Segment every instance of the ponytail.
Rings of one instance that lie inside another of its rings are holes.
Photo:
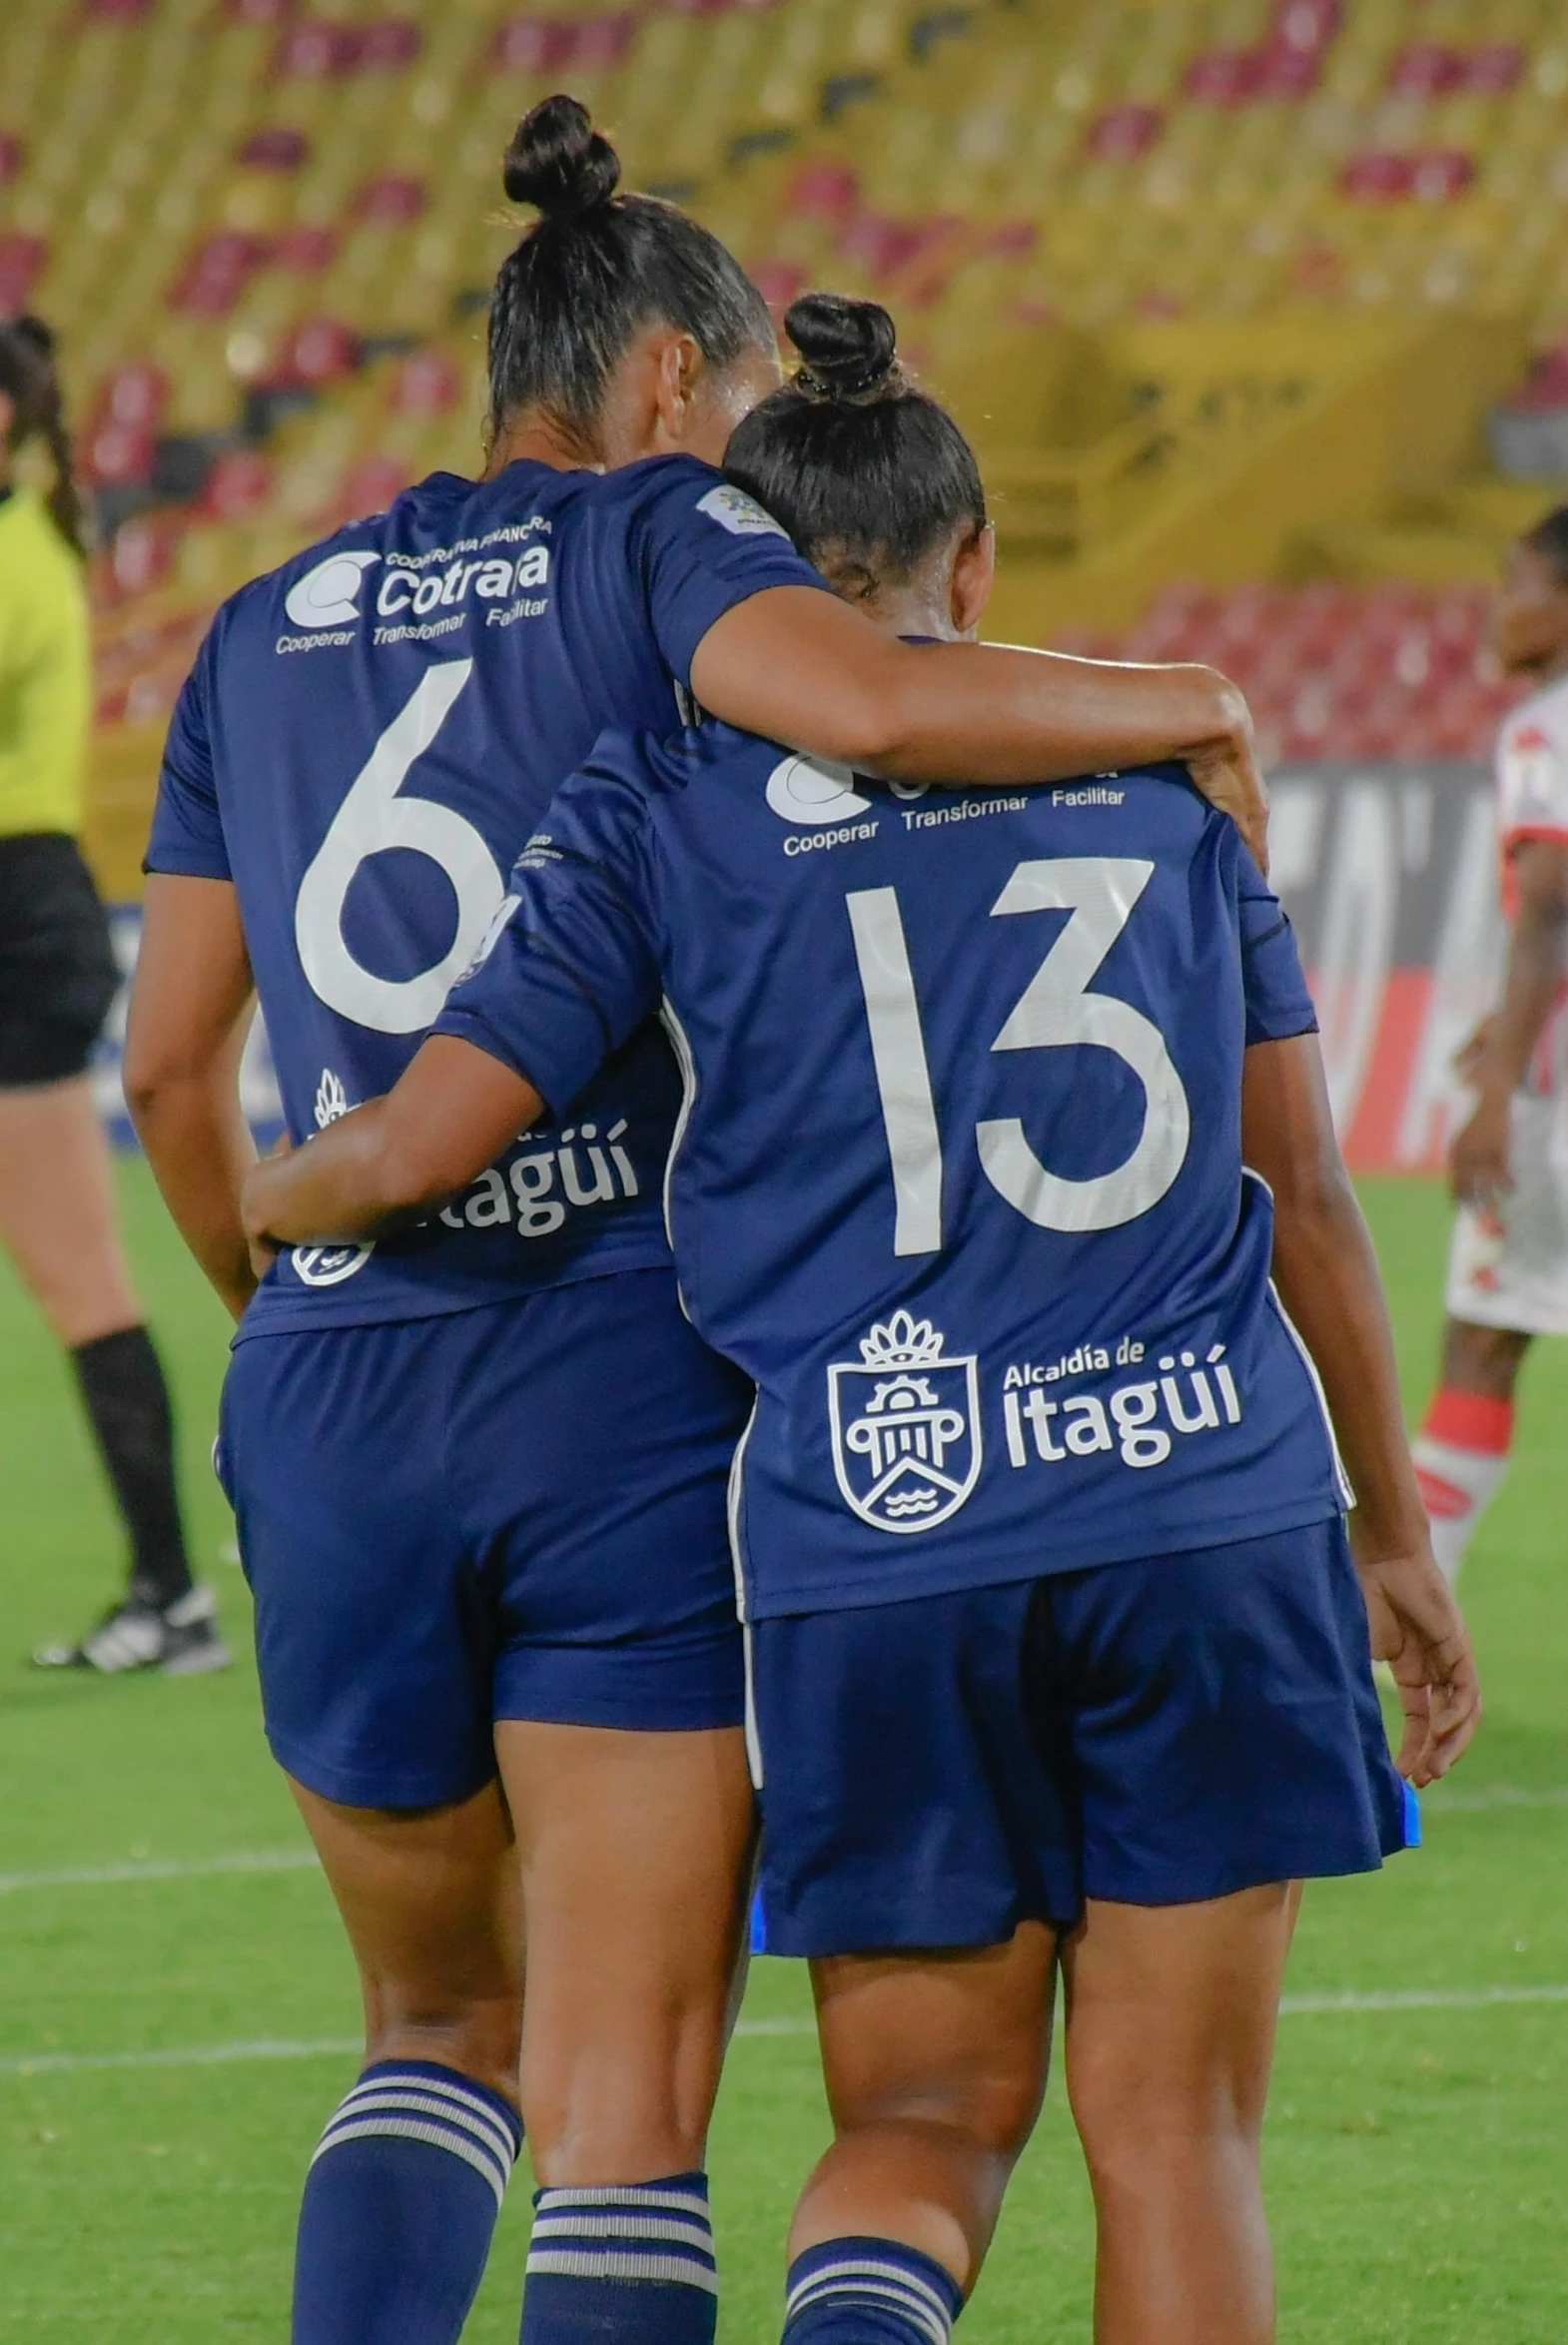
[[[803,362],[785,386],[759,403],[737,426],[724,457],[725,475],[761,502],[839,592],[858,600],[889,584],[907,582],[919,564],[962,523],[977,531],[987,526],[986,500],[975,455],[954,417],[909,375],[899,361],[893,319],[878,303],[824,293],[801,296],[788,311],[785,330]]]
[[[39,319],[25,315],[0,328],[0,391],[11,401],[13,412],[6,443],[13,450],[36,438],[46,443],[55,475],[46,502],[62,535],[79,556],[87,552],[86,516],[74,472],[71,440],[66,419],[63,391],[55,365],[55,338]]]
[[[493,442],[513,413],[531,406],[545,411],[590,449],[597,445],[599,414],[611,374],[641,329],[655,321],[689,334],[711,366],[726,369],[750,349],[777,354],[773,322],[761,295],[722,243],[677,207],[641,194],[619,192],[620,159],[577,100],[560,94],[543,100],[519,123],[502,164],[507,199],[534,207],[539,216],[500,267],[494,286],[489,319],[490,435]]]

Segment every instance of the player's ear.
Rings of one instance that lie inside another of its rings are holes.
[[[670,452],[687,446],[698,401],[698,387],[706,366],[695,339],[687,332],[666,328],[660,332],[653,348],[654,445],[650,452]]]
[[[950,591],[950,607],[954,628],[960,636],[973,636],[989,602],[994,582],[996,545],[994,528],[988,524],[968,534],[960,544],[954,557]]]

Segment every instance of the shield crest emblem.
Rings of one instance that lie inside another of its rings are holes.
[[[828,1368],[830,1420],[836,1478],[846,1502],[858,1517],[876,1529],[903,1536],[929,1530],[949,1520],[966,1502],[977,1484],[983,1453],[976,1355],[945,1356],[945,1336],[902,1307],[860,1340],[860,1362],[834,1362]]]

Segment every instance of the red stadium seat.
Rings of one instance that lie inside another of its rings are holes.
[[[113,370],[101,384],[93,412],[93,424],[111,424],[155,432],[167,404],[170,387],[163,369],[147,363],[130,362]]]
[[[302,167],[311,155],[311,142],[301,130],[279,125],[260,128],[243,142],[236,154],[236,161],[246,168],[291,172]]]
[[[449,411],[457,403],[462,382],[457,368],[445,351],[431,348],[413,352],[401,360],[393,370],[389,387],[388,405],[392,413],[412,417],[432,417]]]
[[[224,315],[233,308],[254,272],[263,265],[269,253],[265,241],[238,229],[223,229],[208,235],[192,252],[168,299],[171,309],[191,315],[212,317]]]
[[[1510,42],[1491,42],[1471,51],[1465,61],[1464,89],[1472,93],[1489,96],[1505,95],[1517,87],[1524,74],[1526,55],[1522,45]]]
[[[853,214],[859,199],[859,182],[856,174],[848,165],[833,161],[823,160],[803,165],[794,175],[784,196],[784,210],[790,215],[842,224]]]
[[[154,459],[156,442],[154,433],[148,428],[109,420],[88,436],[84,453],[83,468],[88,479],[94,486],[117,485],[143,481],[149,476]]]
[[[1256,91],[1260,61],[1257,51],[1230,48],[1212,50],[1194,57],[1187,66],[1182,85],[1184,94],[1191,99],[1220,106],[1237,106],[1249,100]]]
[[[337,254],[339,242],[336,232],[329,228],[316,226],[297,226],[283,232],[272,244],[269,254],[270,265],[297,275],[317,275],[330,266]]]
[[[255,447],[226,450],[216,461],[199,501],[199,511],[212,518],[232,520],[250,518],[267,504],[273,489],[273,467],[268,457]]]
[[[365,182],[354,197],[352,215],[358,220],[392,226],[406,225],[418,219],[427,207],[427,192],[423,182],[411,174],[386,171]]]
[[[0,314],[13,314],[25,308],[35,283],[41,274],[49,258],[49,248],[44,239],[18,232],[0,234]]]
[[[343,323],[326,317],[306,321],[290,335],[269,378],[274,386],[322,387],[342,379],[358,367],[360,360],[359,337]]]
[[[1436,42],[1423,41],[1409,44],[1395,55],[1390,64],[1387,86],[1392,94],[1425,97],[1439,96],[1458,88],[1465,81],[1467,60],[1461,52]]]
[[[1151,105],[1125,104],[1106,109],[1090,126],[1085,138],[1085,153],[1096,160],[1117,162],[1133,160],[1149,151],[1159,141],[1166,120],[1162,110]]]

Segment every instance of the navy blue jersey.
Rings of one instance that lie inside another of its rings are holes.
[[[436,1024],[517,1068],[560,1114],[660,998],[685,1071],[686,1101],[667,1186],[671,1233],[688,1313],[704,1336],[756,1379],[760,1399],[734,1482],[737,1547],[751,1617],[883,1601],[1238,1540],[1330,1518],[1344,1499],[1314,1375],[1271,1290],[1271,1198],[1241,1167],[1239,1108],[1244,1047],[1315,1026],[1290,928],[1235,832],[1171,768],[1022,793],[882,788],[714,725],[664,742],[608,736],[558,796],[513,873],[511,917]]]
[[[721,614],[761,588],[822,583],[761,508],[692,458],[659,458],[603,475],[518,461],[484,484],[440,472],[235,596],[220,610],[173,716],[147,863],[149,871],[234,880],[291,1132],[297,1140],[394,1083],[501,904],[505,874],[554,791],[607,724],[671,728],[697,645]],[[655,1026],[630,1027],[567,1126],[536,1131],[435,1219],[377,1248],[296,1248],[281,1258],[246,1317],[247,1330],[416,1317],[667,1258],[657,1195],[680,1089],[673,1062]]]

